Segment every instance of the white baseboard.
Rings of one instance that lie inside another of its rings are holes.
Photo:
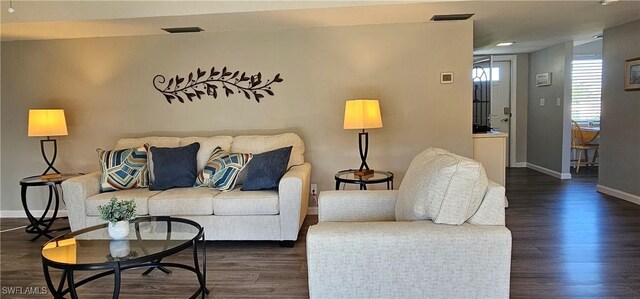
[[[567,179],[571,179],[571,174],[569,173],[562,173],[546,168],[534,164],[528,163],[526,163],[526,167],[537,171],[546,174],[563,180]]]
[[[0,218],[27,218],[26,214],[24,210],[0,210]],[[31,210],[32,215],[35,217],[40,217],[44,212],[44,210]],[[68,216],[67,211],[65,210],[59,210],[57,216],[58,217],[64,217]],[[48,216],[52,216],[53,212],[49,210]]]
[[[613,196],[630,202],[635,204],[640,205],[640,196],[628,193],[615,189],[601,185],[598,184],[596,188],[598,192]]]
[[[527,166],[527,162],[516,162],[516,163],[511,166],[511,167],[516,168],[526,168]]]
[[[318,207],[308,207],[308,210],[307,215],[318,215]]]

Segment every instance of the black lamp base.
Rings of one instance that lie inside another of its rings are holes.
[[[47,167],[41,176],[41,180],[53,180],[58,179],[62,177],[61,173],[54,167],[54,163],[56,159],[57,155],[57,141],[48,137],[46,139],[40,140],[41,150],[42,155],[44,159],[47,164]],[[51,160],[47,157],[45,150],[45,143],[50,141],[53,145],[53,156]],[[51,170],[55,173],[47,173]]]
[[[368,133],[363,129],[359,134],[359,152],[361,160],[361,164],[358,170],[353,173],[357,176],[371,176],[374,172],[374,170],[370,169],[366,161],[367,156],[368,152]]]

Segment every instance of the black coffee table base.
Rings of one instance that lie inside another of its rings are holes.
[[[200,227],[200,233],[192,241],[171,249],[150,255],[138,261],[132,260],[102,264],[86,265],[62,264],[50,261],[46,259],[42,258],[44,275],[46,282],[48,288],[54,298],[64,298],[68,293],[71,298],[79,298],[76,289],[85,284],[100,278],[110,275],[114,275],[114,287],[112,299],[119,298],[121,285],[121,272],[126,270],[144,268],[149,268],[141,276],[145,276],[154,269],[158,269],[167,274],[172,273],[166,268],[180,268],[194,273],[197,277],[199,284],[199,289],[188,298],[196,298],[201,295],[203,299],[210,292],[206,285],[206,243],[204,233],[204,229]],[[192,246],[193,262],[193,266],[175,263],[163,263],[162,259],[182,251]],[[94,271],[97,270],[107,270],[76,282],[74,276],[74,271]],[[56,287],[52,279],[49,268],[53,268],[62,270],[62,275]],[[198,248],[198,243],[201,243],[202,259],[202,267],[200,267]],[[172,218],[172,221],[193,222],[189,220]],[[88,228],[77,232],[79,233],[92,228]]]

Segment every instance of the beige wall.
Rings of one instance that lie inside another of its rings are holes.
[[[566,177],[569,173],[570,135],[571,75],[571,66],[573,46],[571,42],[565,42],[529,54],[529,74],[527,120],[527,163],[555,172],[559,177],[561,173]],[[552,85],[537,87],[535,80],[536,74],[552,72]],[[561,107],[556,106],[557,98],[561,99]],[[540,106],[540,99],[545,99],[545,106]]]
[[[313,164],[312,180],[322,191],[334,188],[333,174],[339,169],[358,167],[357,131],[342,129],[344,101],[351,98],[373,97],[381,100],[384,128],[371,130],[369,164],[372,168],[390,170],[397,174],[397,188],[413,156],[428,146],[439,146],[466,156],[472,155],[471,124],[471,105],[472,22],[433,23],[197,34],[42,41],[2,42],[2,151],[2,210],[20,210],[18,181],[23,177],[41,172],[44,167],[39,151],[38,139],[26,137],[28,108],[58,107],[65,108],[70,136],[59,138],[60,155],[57,167],[65,172],[90,172],[98,169],[95,147],[112,147],[117,139],[125,136],[174,135],[260,134],[291,131],[300,135],[307,144],[306,158]],[[193,103],[169,103],[152,87],[152,78],[158,74],[183,76],[198,68],[209,69],[212,65],[268,75],[281,74],[284,82],[274,87],[275,96],[266,98],[259,104],[242,96],[214,99],[206,97]],[[455,72],[455,84],[439,84],[439,74],[446,71]]]
[[[640,57],[640,19],[626,24],[605,30],[603,41],[603,79],[601,109],[600,158],[599,176],[598,185],[629,194],[625,199],[632,199],[635,195],[635,202],[640,204],[640,155],[640,90],[624,91],[624,71],[625,60]]]

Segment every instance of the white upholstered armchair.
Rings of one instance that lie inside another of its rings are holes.
[[[319,224],[310,227],[307,237],[307,248],[310,298],[509,298],[511,245],[511,234],[504,224],[504,187],[489,181],[482,190],[477,204],[459,200],[461,196],[473,196],[472,191],[479,183],[468,180],[470,173],[462,175],[468,177],[460,184],[461,163],[447,163],[436,165],[436,170],[419,167],[435,163],[424,157],[424,151],[412,163],[399,191],[329,191],[321,193],[319,201]],[[452,205],[462,209],[464,216],[446,217],[444,209],[451,209]],[[437,215],[429,215],[429,205],[436,204],[440,209]],[[428,219],[408,219],[425,212]],[[446,159],[461,159],[461,157],[451,154]],[[453,168],[453,172],[447,172],[446,167]],[[411,196],[407,192],[417,195],[407,201]],[[435,198],[443,199],[439,204]],[[463,189],[453,191],[457,186]],[[429,173],[436,175],[429,178]]]

